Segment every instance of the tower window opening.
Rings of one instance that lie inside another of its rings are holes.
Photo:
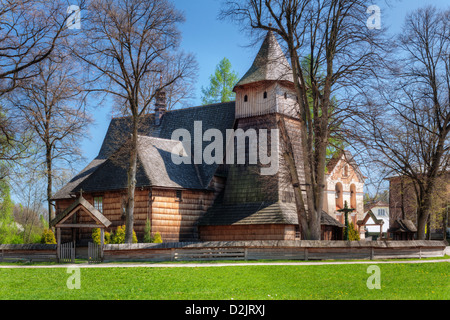
[[[244,98],[244,102],[248,102],[248,95],[245,95]]]
[[[267,100],[267,92],[264,92],[263,96],[265,100],[266,98]]]

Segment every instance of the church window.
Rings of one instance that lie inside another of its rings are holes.
[[[343,201],[343,186],[341,183],[337,183],[335,188],[336,196],[336,206],[339,210],[340,209],[344,208]]]
[[[94,206],[99,212],[103,213],[103,197],[99,196],[98,197],[94,197]]]
[[[264,92],[263,96],[265,100],[266,98],[267,100],[267,92]]]
[[[248,102],[248,95],[245,95],[244,98],[244,102]]]
[[[355,184],[352,184],[350,187],[350,204],[351,208],[356,209],[356,188]]]
[[[287,92],[284,93],[284,98],[287,99]]]
[[[182,201],[182,190],[176,190],[176,201]]]

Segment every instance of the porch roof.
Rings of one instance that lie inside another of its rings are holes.
[[[106,228],[110,226],[111,222],[98,210],[93,206],[85,199],[80,194],[80,197],[76,199],[72,205],[68,207],[65,211],[55,217],[51,222],[51,226],[58,227],[80,227],[95,228],[93,227],[102,228]],[[90,216],[95,222],[95,224],[64,224],[72,215],[80,210],[82,210]]]

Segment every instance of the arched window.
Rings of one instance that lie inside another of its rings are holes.
[[[267,100],[267,92],[264,92],[263,96],[265,100],[266,98]]]
[[[336,196],[335,194],[336,200],[336,205],[337,209],[343,209],[344,205],[343,204],[343,187],[342,183],[338,182],[335,187]]]
[[[288,95],[287,97],[287,92],[284,93],[284,98],[287,99]]]
[[[348,165],[345,165],[343,169],[343,175],[344,177],[348,177],[349,173],[349,169]]]
[[[350,204],[351,208],[356,209],[357,204],[356,201],[356,188],[355,184],[352,184],[350,187]]]
[[[248,95],[245,95],[244,98],[244,102],[248,102]]]

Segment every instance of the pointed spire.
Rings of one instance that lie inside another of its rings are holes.
[[[250,69],[237,84],[234,88],[247,84],[262,81],[288,81],[293,82],[292,70],[289,63],[272,31],[269,31],[266,36],[258,53]]]

